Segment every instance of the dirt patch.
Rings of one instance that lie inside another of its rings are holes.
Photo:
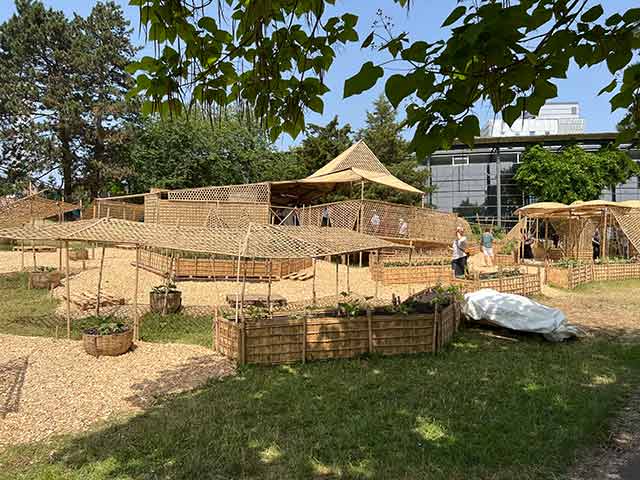
[[[84,352],[81,342],[43,338],[0,335],[0,449],[15,444],[43,440],[53,435],[84,431],[92,424],[123,413],[138,411],[165,395],[194,388],[213,378],[219,378],[234,373],[234,367],[228,360],[203,347],[186,345],[141,343],[132,351],[122,356],[93,358]]]
[[[561,290],[546,286],[543,291],[543,297],[539,299],[542,303],[559,308],[567,315],[569,322],[580,326],[591,334],[607,336],[622,341],[638,341],[640,333],[640,296],[636,293],[640,287],[640,282],[626,282],[622,288],[615,282],[589,284],[575,291]]]

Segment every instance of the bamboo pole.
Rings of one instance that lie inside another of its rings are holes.
[[[602,250],[601,255],[604,255],[604,259],[608,262],[608,254],[607,250],[608,248],[607,235],[607,231],[608,209],[605,208],[604,211],[604,228],[603,226],[604,233],[601,240],[602,244]]]
[[[163,301],[162,315],[166,315],[166,308],[167,306],[169,289],[171,282],[172,273],[174,269],[175,256],[175,252],[172,251],[170,259],[169,269],[168,270]]]
[[[336,297],[340,296],[339,295],[339,266],[340,258],[336,259],[335,284]]]
[[[101,257],[99,271],[97,290],[96,305],[96,316],[100,316],[101,291],[101,287],[103,271],[104,262],[105,254],[105,247],[103,244],[101,251]],[[67,257],[69,251],[67,248]]]
[[[58,260],[58,270],[61,271],[62,271],[62,250],[63,250],[61,241],[58,244],[58,252],[59,256]]]
[[[246,258],[244,259],[243,260],[243,276],[241,296],[240,311],[240,317],[244,327],[245,319],[244,312],[244,308],[246,288],[246,280],[247,266],[247,262]]]
[[[21,271],[24,271],[25,267],[25,244],[24,240],[21,240]]]
[[[350,284],[350,255],[346,254],[346,287],[347,293],[351,293]]]
[[[134,340],[137,341],[139,340],[139,331],[140,327],[139,322],[138,301],[139,281],[139,275],[140,253],[140,246],[136,244],[136,262],[135,277],[134,300]]]
[[[65,278],[66,304],[67,334],[67,338],[70,339],[71,335],[71,322],[70,289],[70,277],[69,254],[69,242],[65,240],[66,258],[66,273]]]
[[[36,271],[37,269],[36,251],[35,246],[34,240],[31,240],[32,253],[33,259],[33,271]]]
[[[316,270],[317,264],[316,266],[317,261],[315,257],[312,260],[313,269],[312,284],[312,291],[313,305],[316,305],[317,301],[316,282]]]
[[[272,259],[268,259],[268,282],[267,301],[267,305],[269,313],[273,312],[272,311],[272,303],[271,299],[272,295]]]

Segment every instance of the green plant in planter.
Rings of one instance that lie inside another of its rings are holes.
[[[57,268],[48,266],[38,266],[32,271],[37,272],[44,272],[48,273],[52,272],[57,271]]]
[[[157,286],[152,287],[152,293],[157,294],[174,293],[179,292],[176,285],[173,283],[169,283],[161,285]]]
[[[245,314],[249,319],[253,321],[257,321],[268,320],[270,316],[268,309],[262,307],[250,305],[245,310]]]
[[[518,241],[514,239],[510,239],[512,240],[507,241],[501,250],[503,254],[511,254],[515,251],[516,247],[517,249]]]
[[[97,325],[84,330],[84,333],[91,335],[109,335],[127,332],[130,327],[122,322],[118,319],[112,316],[91,316],[84,319],[84,323],[92,323]]]
[[[363,309],[363,305],[361,303],[357,298],[353,300],[347,300],[338,303],[338,315],[348,317],[355,317],[359,315]],[[348,292],[341,292],[342,297],[346,299],[348,296]]]

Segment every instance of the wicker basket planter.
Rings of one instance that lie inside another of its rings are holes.
[[[166,294],[166,309],[165,306],[165,293],[152,291],[150,294],[150,311],[156,313],[176,313],[182,308],[182,291],[171,291]]]
[[[103,356],[117,356],[126,353],[131,347],[133,339],[133,329],[129,328],[124,332],[105,335],[94,334],[83,332],[83,345],[86,352],[91,355],[96,357]]]
[[[56,271],[43,271],[29,272],[29,282],[30,288],[43,289],[51,289],[55,288],[60,284],[62,275],[60,271],[54,270]]]
[[[86,249],[75,249],[69,251],[69,259],[73,261],[89,260],[88,250]]]

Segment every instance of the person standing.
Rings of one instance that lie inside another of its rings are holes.
[[[377,212],[377,211],[374,210],[372,216],[370,220],[370,224],[372,228],[373,233],[376,234],[378,233],[380,224],[380,218]]]
[[[402,218],[400,218],[399,223],[399,235],[402,237],[406,237],[408,234],[408,223]]]
[[[464,229],[460,226],[456,228],[456,237],[452,245],[452,268],[456,278],[464,278],[466,270],[467,260],[467,239],[464,235]]]
[[[599,230],[600,229],[596,228],[593,235],[592,240],[592,251],[593,249],[592,256],[593,260],[595,261],[600,258],[601,239]]]
[[[489,228],[487,227],[481,237],[482,250],[484,258],[484,262],[485,266],[493,266],[494,262],[494,257],[493,246],[494,238]]]
[[[524,259],[534,259],[533,246],[535,242],[534,238],[528,230],[523,235],[523,243],[524,247],[523,256]]]

